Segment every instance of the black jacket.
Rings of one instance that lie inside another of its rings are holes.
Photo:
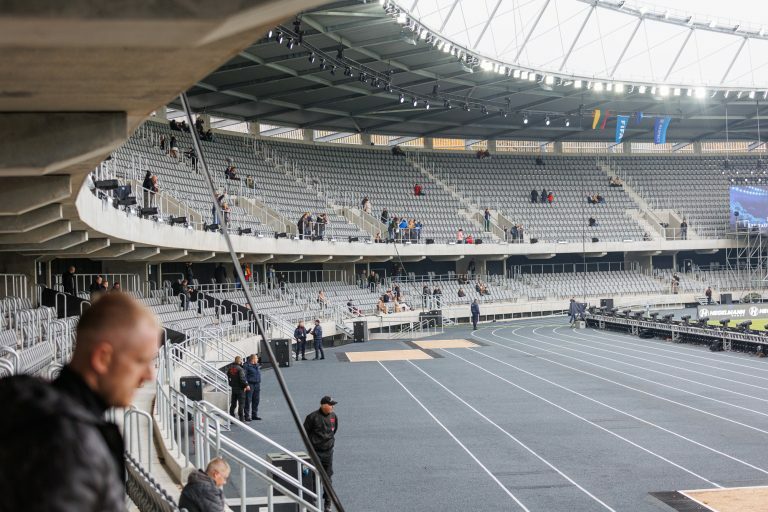
[[[230,387],[234,389],[239,389],[241,390],[248,386],[248,382],[246,378],[246,374],[242,365],[238,365],[233,362],[221,368],[221,369],[227,376]]]
[[[334,411],[327,415],[324,414],[320,408],[306,416],[304,423],[304,427],[312,444],[316,451],[321,452],[327,452],[333,450],[335,442],[335,435],[338,430],[338,419]]]
[[[226,280],[227,276],[226,270],[224,266],[217,266],[214,272],[214,277],[215,281],[219,284],[223,284]]]
[[[296,341],[306,342],[307,335],[307,331],[305,327],[297,327],[294,331],[294,337],[298,340]]]
[[[51,384],[29,376],[18,376],[0,380],[0,401],[3,405],[3,419],[0,423],[0,438],[8,441],[0,443],[0,466],[7,469],[0,480],[0,510],[40,512],[109,512],[125,510],[123,440],[116,425],[104,421],[103,416],[106,406],[69,367],[65,367],[58,379]]]
[[[471,306],[471,310],[472,316],[478,316],[480,315],[480,311],[479,304],[475,303],[472,303]]]
[[[64,292],[66,293],[75,295],[77,293],[76,288],[76,283],[75,274],[71,273],[69,271],[62,273],[62,281]]]
[[[212,478],[203,471],[199,470],[196,472],[190,473],[186,484],[181,493],[178,505],[180,509],[185,509],[189,512],[223,512],[225,509],[225,502],[223,491],[216,486]]]

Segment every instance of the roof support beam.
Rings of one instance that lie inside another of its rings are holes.
[[[544,3],[535,20],[528,32],[514,59],[514,63],[518,63],[521,55],[530,39],[532,35],[536,29],[539,22],[547,8],[551,0],[546,0]]]
[[[472,48],[474,51],[477,47],[484,36],[488,28],[493,20],[496,13],[498,9],[501,4],[502,0],[498,0],[496,4],[488,18],[488,19],[480,33],[475,43]]]
[[[686,36],[675,57],[669,67],[667,72],[664,77],[664,82],[668,79],[671,74],[687,44],[694,32],[694,28],[691,28]]]
[[[596,6],[592,5],[587,14],[579,30],[574,38],[572,43],[559,68],[558,71],[562,71],[565,67],[569,58],[572,53],[586,26],[592,14],[595,10]]]
[[[614,66],[611,71],[610,76],[612,78],[622,61],[638,30],[642,24],[644,20],[643,18],[639,18],[637,23],[634,28],[632,33],[627,41]]]
[[[459,0],[454,0],[454,1],[449,11],[440,28],[439,33],[443,33],[446,27],[448,22],[452,15],[455,9],[455,8],[459,2]]]
[[[745,45],[747,42],[748,38],[744,37],[738,49],[726,70],[720,83],[720,86],[724,84],[727,78],[727,77]]]

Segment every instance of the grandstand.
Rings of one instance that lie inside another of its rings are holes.
[[[125,438],[126,502],[130,511],[175,511],[188,476],[221,455],[233,468],[221,494],[229,510],[363,511],[406,510],[700,510],[762,511],[766,481],[763,398],[768,312],[768,169],[760,124],[768,88],[764,19],[733,21],[736,9],[718,10],[687,0],[664,12],[646,2],[501,0],[484,5],[466,0],[288,1],[102,6],[76,0],[63,9],[51,1],[0,6],[0,99],[3,142],[0,152],[0,380],[26,374],[53,381],[71,361],[81,316],[106,294],[129,294],[158,317],[163,333],[152,380],[139,388],[130,407],[106,411]],[[250,353],[262,358],[260,422],[232,417],[230,382],[221,368]],[[325,394],[337,399],[340,422],[333,481],[299,424]],[[296,326],[321,326],[325,361],[300,361]],[[37,496],[55,484],[29,492],[29,511]]]

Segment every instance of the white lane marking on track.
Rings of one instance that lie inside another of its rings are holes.
[[[579,484],[516,437],[510,433],[456,394],[412,361],[407,361],[414,367],[433,381],[451,395],[493,426],[552,469],[569,482],[575,486],[588,496],[608,510],[615,512],[615,510],[606,504]]]
[[[626,411],[619,409],[601,401],[541,376],[507,362],[503,361],[474,348],[469,348],[470,351],[543,381],[602,406],[633,419],[668,433],[703,448],[763,473],[768,475],[768,470],[759,467],[736,457],[720,451],[710,446],[687,437],[683,435],[644,419]],[[448,352],[454,355],[452,352]]]
[[[672,461],[657,453],[647,448],[582,416],[539,395],[487,369],[452,352],[442,349],[440,349],[491,375],[536,398],[549,404],[558,409],[583,421],[649,454],[691,475],[716,487],[721,488],[722,486],[710,480],[679,464]]]
[[[678,406],[687,408],[694,411],[765,434],[768,434],[768,430],[766,430],[701,409],[692,406],[678,401],[616,381],[610,379],[548,358],[544,356],[522,350],[473,335],[475,337],[492,344],[512,351],[519,352],[556,365],[608,382],[627,389],[671,403]],[[603,368],[611,369],[570,356],[563,356],[565,357],[589,364]],[[513,341],[494,333],[500,329],[496,329],[491,332],[492,336],[508,341]],[[559,355],[557,353],[546,349],[537,349],[547,352]],[[521,335],[516,335],[522,338],[537,341]],[[536,348],[526,344],[520,343],[521,345],[531,348]],[[617,370],[611,370],[619,373],[625,373]],[[513,334],[516,334],[517,329],[513,329]]]
[[[720,371],[732,373],[745,377],[768,381],[768,377],[764,377],[750,374],[740,371],[709,364],[693,361],[679,357],[675,357],[650,351],[629,347],[643,347],[669,352],[680,355],[688,355],[673,351],[667,351],[662,348],[639,344],[628,341],[618,336],[606,336],[610,333],[605,332],[601,332],[601,336],[597,336],[588,332],[572,332],[572,337],[582,340],[619,349],[621,349],[656,357],[665,358],[670,360],[679,361]],[[553,329],[558,332],[558,329],[567,329],[567,327],[560,326]],[[721,362],[714,359],[706,358],[709,362]],[[619,347],[614,343],[620,343]],[[759,387],[765,389],[765,385]],[[629,345],[627,348],[623,345]],[[749,368],[757,369],[750,366]],[[621,354],[621,352],[614,352]]]
[[[668,373],[643,366],[638,365],[617,359],[582,350],[580,350],[559,344],[550,343],[539,341],[539,342],[562,350],[566,350],[609,361],[641,370],[688,382],[697,386],[705,387],[759,401],[768,402],[768,398],[762,398],[721,387],[686,378],[681,376]],[[584,347],[584,345],[580,345],[570,341],[549,337],[538,332],[538,328],[533,328],[533,335],[543,336],[547,339],[569,343]],[[768,417],[768,413],[761,413],[757,411],[752,411],[758,413]],[[647,379],[642,379],[662,385],[661,383]],[[597,350],[607,351],[603,349],[592,347],[588,347]]]
[[[678,370],[686,371],[692,373],[722,380],[732,383],[760,389],[765,391],[766,386],[748,383],[704,372],[649,359],[638,356],[574,341],[567,340],[576,340],[603,345],[611,346],[610,344],[593,341],[579,337],[574,334],[563,333],[558,330],[563,328],[553,328],[553,333],[561,336],[563,342],[572,344],[578,346],[642,361]],[[768,399],[756,397],[749,395],[740,393],[724,388],[715,387],[715,389],[723,390],[737,394],[760,401],[768,402]],[[637,367],[672,377],[684,380],[690,380],[681,377],[645,367],[639,366]],[[709,385],[691,380],[689,381],[693,383],[700,384],[706,387],[710,387]],[[599,357],[603,357],[596,354],[590,354]],[[608,360],[614,360],[609,357]]]
[[[381,362],[377,361],[380,365],[403,389],[441,428],[482,468],[485,473],[489,475],[500,488],[521,508],[527,512],[531,512],[507,487],[503,485],[493,473],[455,436],[421,401]]]
[[[613,368],[588,361],[571,356],[506,338],[493,334],[495,337],[520,344],[529,348],[533,348],[575,360],[640,380],[695,396],[760,415],[768,417],[768,413],[762,412],[704,395],[649,379]],[[652,372],[681,379],[699,385],[729,392],[749,398],[753,398],[752,396],[708,385],[680,377],[673,376],[656,370],[652,370],[642,367],[603,356],[601,356],[551,343],[519,335],[519,337],[554,347],[573,351],[598,358],[605,359]],[[557,339],[538,333],[537,329],[534,329],[532,334],[540,336],[546,339],[556,340]]]

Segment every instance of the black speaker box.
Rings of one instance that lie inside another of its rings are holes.
[[[475,240],[475,245],[478,245],[483,243],[483,240],[479,238]]]
[[[538,243],[538,239],[536,238],[530,238],[530,243],[533,244]]]
[[[433,244],[435,243],[434,239],[430,238],[427,238],[426,240],[426,244]]]
[[[721,293],[720,296],[720,303],[723,304],[732,304],[732,294],[730,293]]]
[[[600,306],[603,308],[610,309],[614,307],[614,299],[612,298],[607,298],[605,299],[601,299],[600,302]]]
[[[595,243],[599,242],[599,238],[595,237],[591,237],[593,238],[591,239],[593,243]]]
[[[195,376],[186,376],[180,378],[180,384],[179,389],[181,393],[191,400],[196,401],[201,401],[203,398],[203,389],[202,378]]]

